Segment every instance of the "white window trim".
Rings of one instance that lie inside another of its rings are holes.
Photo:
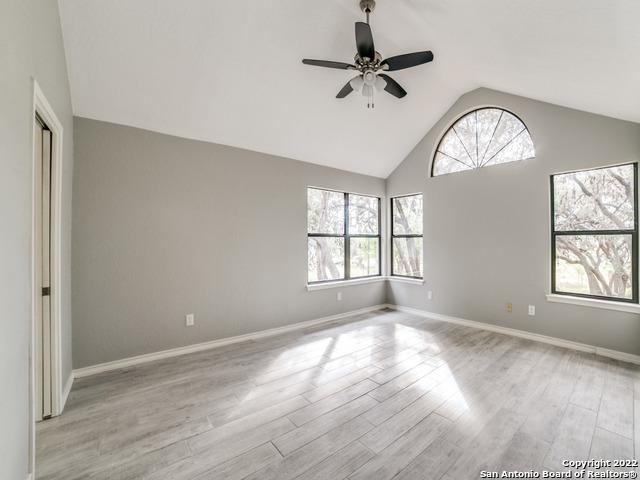
[[[389,281],[419,285],[424,285],[424,280],[422,279],[405,278],[393,276],[376,276],[374,277],[369,277],[335,281],[309,284],[306,285],[307,291],[312,291],[343,287],[354,285],[359,285]]]
[[[313,291],[334,288],[347,286],[354,285],[358,285],[381,282],[385,281],[387,277],[381,276],[377,276],[373,277],[369,277],[335,281],[307,284],[307,291]]]
[[[425,283],[423,278],[417,278],[405,277],[394,275],[392,276],[387,277],[387,281],[393,282],[409,284],[422,285]]]
[[[609,310],[640,314],[640,304],[621,302],[609,300],[604,300],[567,295],[553,294],[546,294],[547,301],[555,303],[562,303]]]

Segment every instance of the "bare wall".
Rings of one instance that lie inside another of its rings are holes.
[[[430,311],[552,336],[640,355],[640,315],[570,305],[548,303],[545,296],[550,291],[550,228],[549,177],[552,173],[640,160],[640,125],[578,111],[486,89],[479,89],[462,96],[429,132],[387,180],[387,196],[418,192],[424,192],[424,254],[425,286],[391,283],[387,293],[389,302]],[[447,126],[460,115],[476,106],[498,105],[516,113],[528,125],[536,150],[535,159],[471,171],[430,178],[428,172],[436,143]],[[536,316],[527,316],[528,304],[536,305]],[[506,313],[506,302],[513,302],[513,313]],[[426,299],[428,290],[433,291],[433,300]]]
[[[384,180],[245,150],[180,138],[83,118],[75,118],[73,245],[74,368],[261,330],[383,303],[386,291],[383,283],[343,287],[343,301],[336,302],[336,289],[306,292],[306,185],[378,195],[384,195]],[[184,314],[195,313],[196,326],[185,328]]]
[[[0,217],[2,221],[0,240],[0,320],[2,327],[0,338],[0,383],[3,392],[0,398],[0,479],[22,480],[26,478],[29,467],[30,418],[29,379],[29,361],[31,326],[31,270],[33,154],[32,138],[33,122],[33,77],[37,80],[63,125],[64,137],[62,220],[62,315],[63,380],[67,379],[71,372],[70,244],[71,236],[71,186],[73,162],[73,124],[65,58],[57,4],[55,0],[7,0],[0,4],[0,166]]]

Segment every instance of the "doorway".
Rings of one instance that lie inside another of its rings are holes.
[[[35,381],[35,408],[36,422],[45,419],[52,417],[52,385],[51,312],[51,180],[52,158],[52,131],[36,112],[34,120],[35,184],[35,284],[39,286],[39,298],[35,303],[35,349],[34,364],[36,376]]]
[[[35,79],[33,83],[34,97],[32,116],[33,122],[33,146],[32,235],[32,320],[31,324],[32,338],[30,359],[31,369],[31,394],[32,446],[35,439],[35,422],[61,414],[71,384],[63,385],[61,366],[61,298],[61,233],[62,153],[63,127]]]
[[[63,387],[62,364],[62,321],[61,301],[63,293],[61,275],[62,217],[61,213],[62,191],[63,126],[37,82],[33,78],[33,101],[32,118],[33,122],[32,195],[31,278],[31,336],[30,359],[30,462],[29,470],[35,479],[36,423],[61,414],[72,383],[70,375]]]

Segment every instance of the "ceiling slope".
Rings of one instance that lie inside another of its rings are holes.
[[[274,3],[251,0],[59,0],[75,115],[128,125],[185,137],[225,144],[386,178],[462,93],[483,86],[582,110],[638,122],[640,118],[640,33],[640,2],[633,0],[539,0],[494,0],[485,3],[474,0],[379,0],[371,21],[377,49],[386,57],[418,50],[433,49],[434,63],[394,73],[394,77],[409,93],[402,101],[388,95],[376,95],[376,110],[367,110],[365,100],[356,94],[339,101],[333,97],[354,73],[302,65],[302,57],[351,62],[355,52],[354,23],[363,19],[355,0],[280,0]]]

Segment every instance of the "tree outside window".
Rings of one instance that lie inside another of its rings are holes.
[[[551,177],[553,219],[552,226],[553,277],[551,290],[555,293],[604,298],[612,300],[638,302],[637,267],[637,164],[622,165],[555,175]]]
[[[380,199],[376,197],[314,188],[308,188],[308,283],[322,282],[376,276],[380,276]]]
[[[423,278],[423,263],[422,259],[423,247],[423,199],[422,194],[417,194],[393,198],[391,202],[392,218],[392,242],[391,246],[392,254],[392,275],[416,278]]]

